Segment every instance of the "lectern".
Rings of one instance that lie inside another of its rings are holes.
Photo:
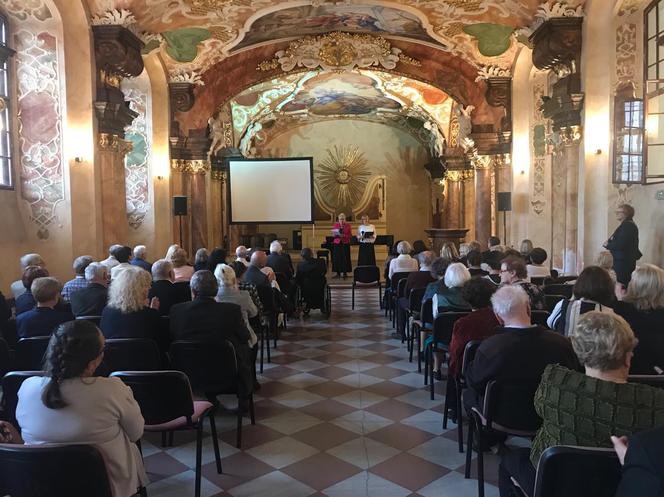
[[[440,251],[444,243],[449,242],[454,243],[458,250],[461,240],[465,238],[469,229],[439,229],[431,228],[425,230],[430,240],[430,245],[436,254],[440,254]]]

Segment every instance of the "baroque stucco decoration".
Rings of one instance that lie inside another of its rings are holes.
[[[380,67],[390,70],[395,69],[398,62],[419,66],[420,62],[402,53],[400,49],[392,46],[384,37],[360,34],[351,34],[343,32],[335,32],[324,35],[307,37],[291,42],[286,50],[277,51],[273,59],[259,64],[256,70],[269,71],[280,67],[283,72],[289,72],[297,68],[318,69],[338,71],[351,70],[358,68]]]

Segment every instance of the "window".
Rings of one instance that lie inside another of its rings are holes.
[[[618,96],[615,101],[614,159],[613,178],[613,183],[642,183],[644,170],[643,163],[643,100],[630,98],[626,99]]]
[[[0,15],[0,60],[3,61],[0,65],[0,188],[12,188],[11,128],[10,121],[10,107],[11,103],[10,96],[9,57],[14,52],[6,45],[9,37],[7,20],[4,16]]]
[[[649,5],[644,11],[645,33],[644,73],[645,111],[645,144],[643,164],[641,166],[641,183],[653,183],[664,182],[664,0],[657,0]]]

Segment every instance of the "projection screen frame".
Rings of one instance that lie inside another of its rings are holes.
[[[227,197],[227,204],[229,225],[248,224],[263,224],[268,225],[275,224],[315,224],[314,213],[314,204],[315,200],[314,193],[314,171],[313,156],[306,157],[295,157],[273,158],[232,158],[228,160]],[[236,221],[233,219],[231,182],[231,171],[230,162],[282,162],[290,160],[298,160],[302,161],[306,160],[309,162],[310,178],[310,216],[311,220],[273,221]]]

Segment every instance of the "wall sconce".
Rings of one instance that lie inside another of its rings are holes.
[[[74,158],[74,162],[78,164],[82,164],[84,161],[84,160],[82,157],[78,156],[75,157]]]
[[[596,155],[601,155],[602,153],[602,149],[598,148],[595,152]]]
[[[164,179],[164,176],[160,175],[159,176],[158,174],[157,179],[161,181],[162,180]]]

